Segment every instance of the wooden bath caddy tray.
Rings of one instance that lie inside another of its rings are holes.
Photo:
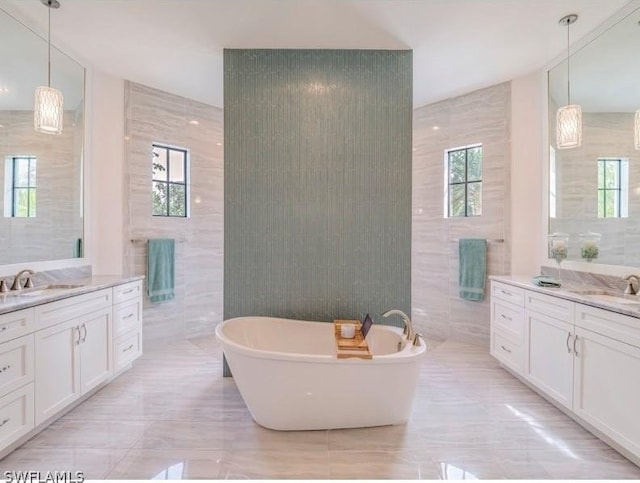
[[[358,320],[334,320],[334,330],[336,345],[337,359],[356,357],[354,358],[372,359],[372,355],[369,349],[367,342],[363,336],[360,328],[361,324]],[[341,335],[341,325],[344,324],[354,324],[356,327],[354,338],[343,338]]]

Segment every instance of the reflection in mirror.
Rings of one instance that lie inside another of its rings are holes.
[[[0,184],[3,188],[3,194],[0,198],[0,265],[51,260],[68,259],[82,256],[83,222],[82,197],[82,172],[84,129],[84,67],[53,47],[51,53],[51,81],[64,95],[64,123],[62,135],[53,136],[34,131],[34,95],[36,87],[47,84],[47,42],[0,9],[0,113]]]
[[[583,116],[583,142],[581,147],[572,149],[555,149],[555,110],[567,102],[567,77],[566,60],[549,71],[549,138],[550,142],[549,171],[549,233],[564,232],[570,234],[568,259],[615,265],[634,266],[640,259],[640,151],[635,148],[634,123],[635,112],[640,108],[640,63],[636,60],[640,49],[640,7],[579,50],[571,55],[571,94],[573,102],[582,106]]]

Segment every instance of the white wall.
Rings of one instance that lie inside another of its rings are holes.
[[[511,273],[530,276],[538,273],[542,258],[541,250],[543,233],[546,233],[546,226],[543,226],[543,164],[545,160],[543,149],[543,108],[546,98],[543,81],[544,72],[538,72],[516,79],[511,82],[511,243]]]
[[[88,138],[88,146],[90,162],[89,184],[87,188],[89,196],[90,214],[89,218],[90,242],[90,258],[94,274],[101,275],[111,274],[120,276],[123,272],[123,240],[124,166],[124,80],[94,70],[92,77],[92,96],[91,129]]]

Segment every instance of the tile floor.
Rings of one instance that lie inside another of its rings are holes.
[[[164,351],[145,354],[132,369],[0,462],[0,474],[8,470],[81,470],[91,479],[267,478],[336,479],[502,479],[618,479],[629,478],[640,479],[640,468],[615,452],[500,368],[483,349],[447,341],[428,352],[423,365],[411,420],[407,425],[360,429],[302,432],[278,432],[264,429],[253,422],[232,379],[222,379],[222,354],[213,337],[178,342]]]

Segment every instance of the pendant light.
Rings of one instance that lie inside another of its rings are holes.
[[[575,104],[571,104],[570,77],[570,47],[569,26],[577,21],[578,16],[575,14],[570,14],[560,19],[559,24],[567,27],[567,105],[558,109],[556,116],[557,149],[566,149],[578,147],[582,144],[582,110],[580,105]]]
[[[40,0],[48,8],[48,81],[47,86],[38,86],[35,91],[34,116],[34,126],[35,130],[42,133],[58,135],[62,133],[63,125],[63,96],[61,91],[51,87],[51,9],[56,9],[60,7],[59,0]]]

